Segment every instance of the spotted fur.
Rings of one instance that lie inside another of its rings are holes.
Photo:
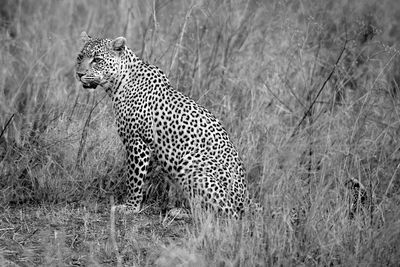
[[[159,68],[145,62],[139,58],[127,47],[125,38],[119,37],[113,40],[108,39],[90,38],[86,33],[82,33],[83,47],[76,60],[76,75],[85,88],[95,88],[99,86],[103,87],[111,96],[119,134],[126,149],[128,174],[127,185],[129,192],[125,207],[134,212],[138,212],[143,198],[142,187],[148,170],[149,160],[151,156],[166,170],[186,194],[188,198],[199,197],[202,203],[237,217],[250,202],[244,176],[244,169],[242,161],[239,156],[226,131],[213,114],[190,98],[173,89],[166,76]]]

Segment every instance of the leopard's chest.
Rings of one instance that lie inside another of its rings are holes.
[[[115,118],[118,130],[120,136],[124,142],[129,142],[130,137],[134,136],[138,136],[150,146],[152,145],[152,131],[151,133],[152,117],[151,106],[145,102],[146,97],[138,95],[133,94],[123,97],[113,97],[113,105]]]

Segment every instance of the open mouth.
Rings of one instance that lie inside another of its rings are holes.
[[[83,87],[83,88],[88,89],[95,89],[97,86],[97,84],[93,83],[89,84],[85,83],[82,83]]]

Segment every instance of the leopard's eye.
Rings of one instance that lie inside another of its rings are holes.
[[[93,66],[97,65],[103,61],[103,59],[99,57],[94,57],[91,62],[92,67]]]
[[[101,62],[103,59],[99,57],[94,57],[92,61],[92,62],[97,63]]]

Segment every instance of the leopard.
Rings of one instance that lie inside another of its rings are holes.
[[[125,149],[127,174],[126,185],[127,190],[126,199],[118,207],[128,213],[138,213],[141,209],[143,198],[143,186],[148,173],[151,158],[161,166],[188,199],[198,199],[202,206],[206,206],[233,217],[239,217],[252,202],[249,193],[243,161],[221,122],[207,109],[173,87],[166,75],[160,68],[145,61],[138,56],[129,48],[125,36],[112,39],[89,36],[85,31],[81,33],[81,49],[76,59],[75,70],[77,80],[86,89],[103,88],[110,97],[118,133]]]

